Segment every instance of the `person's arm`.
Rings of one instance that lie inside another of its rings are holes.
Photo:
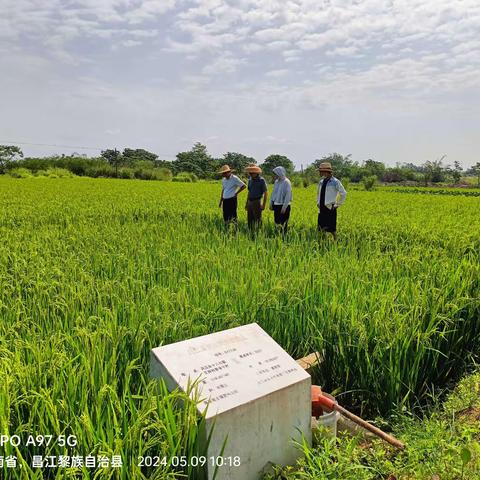
[[[242,184],[238,190],[237,189],[236,195],[237,195],[241,192],[246,189],[246,185],[242,183]]]
[[[317,207],[320,208],[320,198],[321,186],[321,182],[320,180],[317,186]]]
[[[264,186],[263,201],[261,207],[262,210],[264,210],[266,206],[268,197],[268,191],[267,186],[265,180],[264,181]]]
[[[285,185],[286,191],[285,196],[281,212],[283,214],[285,214],[288,207],[292,199],[292,189],[290,181],[289,182],[287,178],[286,187]]]
[[[262,210],[264,210],[266,206],[268,197],[268,191],[265,191],[263,195],[263,201],[261,207]]]
[[[235,178],[236,182],[237,190],[235,194],[236,196],[246,188],[246,184],[239,178],[237,177]]]
[[[277,186],[277,181],[274,182],[272,193],[270,197],[269,208],[269,209],[273,211],[274,209],[274,202],[275,194]]]
[[[337,184],[337,191],[339,195],[340,198],[336,202],[334,205],[335,208],[337,208],[344,203],[347,193],[341,182],[338,179]]]
[[[224,190],[222,186],[222,188],[221,195],[219,205],[219,207],[221,207],[223,202],[223,196]]]

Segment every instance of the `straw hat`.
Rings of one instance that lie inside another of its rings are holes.
[[[319,171],[332,172],[332,167],[330,162],[322,162],[318,168]]]
[[[262,169],[256,165],[252,164],[250,164],[246,167],[245,171],[248,173],[262,173]]]
[[[231,172],[235,172],[228,166],[230,165],[223,165],[219,171],[217,172],[220,174]]]

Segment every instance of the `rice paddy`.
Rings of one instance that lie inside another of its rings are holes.
[[[156,346],[256,321],[295,358],[319,350],[325,360],[314,374],[316,382],[358,411],[385,415],[426,402],[431,392],[458,378],[472,362],[480,346],[480,198],[473,196],[429,195],[381,190],[369,192],[351,189],[339,213],[339,243],[317,239],[315,187],[294,189],[290,232],[285,242],[275,234],[271,212],[265,212],[263,231],[254,239],[247,233],[243,198],[239,201],[240,225],[237,233],[225,233],[218,203],[220,184],[208,183],[185,184],[100,179],[0,179],[0,435],[29,434],[75,435],[78,443],[74,449],[84,455],[121,455],[124,467],[94,471],[85,467],[75,470],[31,469],[31,457],[46,449],[6,447],[6,454],[17,455],[23,467],[14,471],[0,468],[0,478],[40,479],[45,478],[176,478],[172,469],[139,468],[137,458],[147,452],[162,456],[184,455],[196,449],[195,410],[175,408],[183,395],[157,391],[148,376],[150,349]],[[52,446],[52,456],[64,451]]]

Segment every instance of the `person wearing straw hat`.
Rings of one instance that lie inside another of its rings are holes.
[[[345,200],[347,193],[340,180],[333,176],[333,170],[330,162],[322,162],[319,167],[319,172],[323,177],[318,184],[317,205],[319,209],[318,218],[318,230],[322,232],[328,232],[332,234],[334,240],[337,240],[336,228],[337,218],[337,209]]]
[[[234,170],[233,170],[227,165],[223,165],[218,173],[222,175],[222,190],[219,205],[219,207],[223,207],[223,217],[226,225],[230,224],[231,222],[236,223],[237,219],[237,195],[246,188],[246,184],[239,178],[235,175],[233,175]]]
[[[265,208],[267,201],[268,194],[267,185],[265,179],[260,175],[262,172],[261,168],[253,164],[251,164],[246,167],[246,171],[249,175],[247,200],[245,208],[247,211],[247,217],[248,225],[251,230],[258,228],[261,223],[262,217],[262,212]]]
[[[287,231],[290,214],[290,204],[292,200],[292,189],[290,180],[286,176],[286,169],[282,166],[278,166],[273,169],[273,172],[276,178],[273,189],[270,202],[270,208],[274,213],[274,220],[276,225],[279,225],[284,237]]]

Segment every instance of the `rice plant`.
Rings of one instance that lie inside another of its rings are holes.
[[[270,215],[265,211],[264,229],[252,240],[241,208],[238,233],[225,233],[217,205],[219,185],[203,183],[176,183],[76,178],[0,178],[0,431],[0,435],[28,434],[76,435],[76,449],[51,447],[51,455],[121,455],[123,469],[32,469],[33,454],[48,454],[44,449],[6,447],[2,455],[18,455],[22,469],[0,469],[0,478],[27,479],[66,478],[159,479],[188,477],[193,472],[169,465],[160,468],[138,467],[138,456],[149,454],[162,456],[189,455],[198,448],[195,409],[179,408],[183,393],[168,393],[149,379],[149,351],[156,346],[257,321],[295,358],[319,350],[325,359],[313,375],[326,391],[334,391],[349,405],[368,412],[383,414],[427,400],[431,387],[443,387],[463,372],[480,348],[480,232],[480,198],[463,196],[420,195],[383,190],[369,191],[352,190],[339,212],[339,243],[319,239],[316,229],[315,188],[295,188],[290,231],[285,242],[275,234]]]

